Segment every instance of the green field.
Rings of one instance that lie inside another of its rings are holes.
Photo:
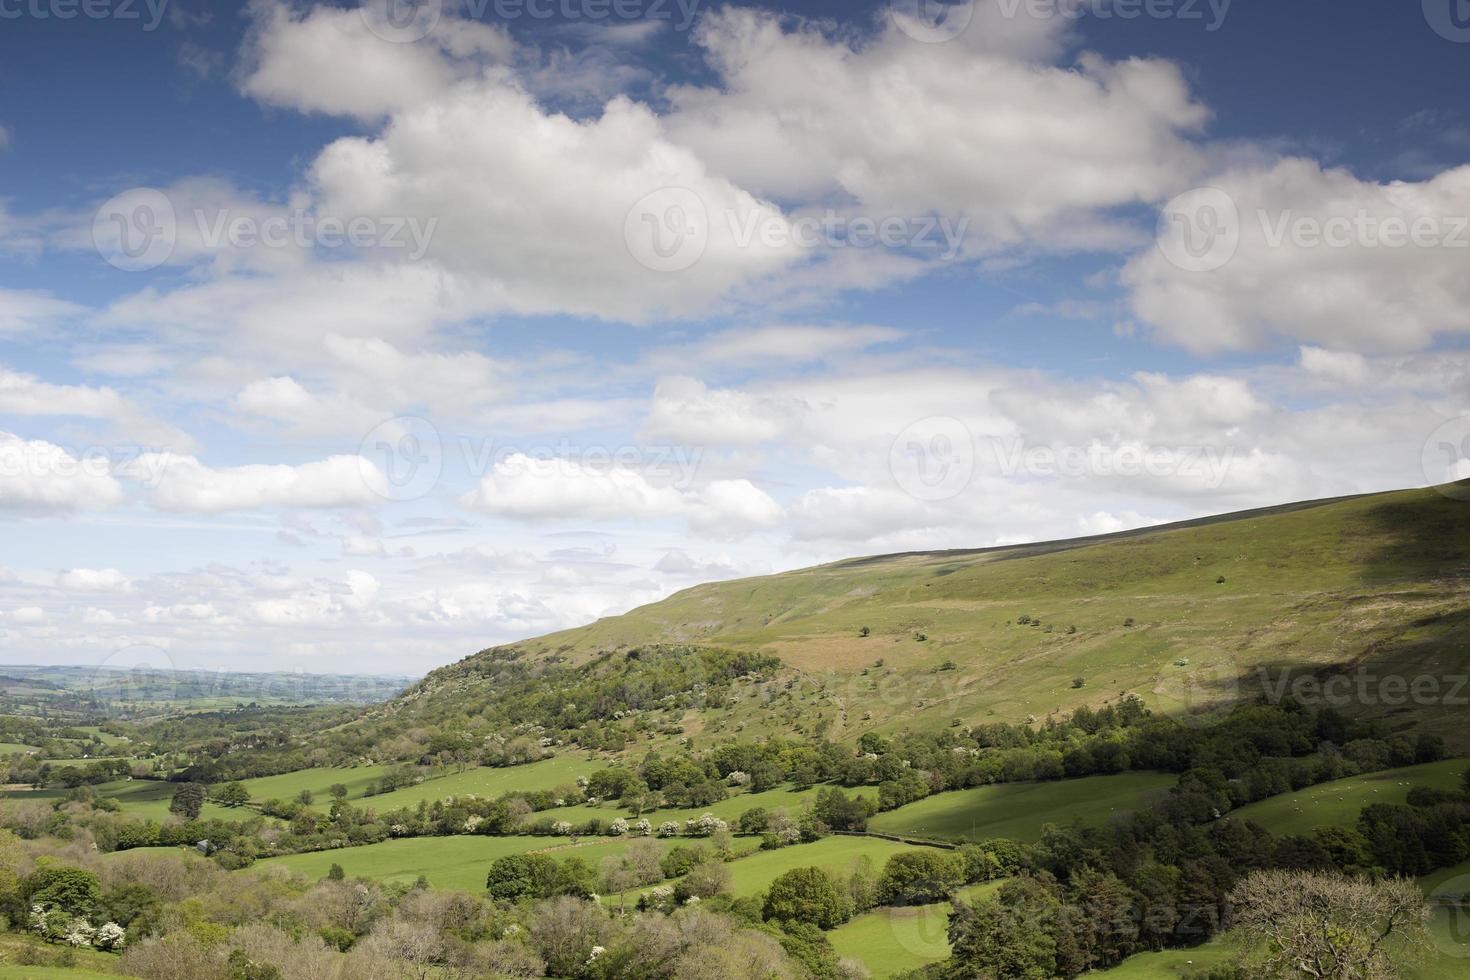
[[[501,856],[538,851],[549,853],[560,861],[576,855],[596,868],[602,858],[619,852],[628,845],[626,840],[598,839],[572,845],[562,838],[530,837],[455,836],[414,838],[269,859],[258,863],[257,867],[281,866],[315,879],[325,876],[333,863],[341,865],[348,876],[391,882],[413,883],[421,874],[437,889],[483,893],[490,863]]]
[[[123,813],[132,817],[161,823],[170,816],[169,806],[178,784],[159,781],[134,779],[113,781],[92,787],[98,798],[115,798],[121,803]],[[206,802],[201,812],[201,818],[234,821],[244,821],[261,816],[255,811],[245,807],[229,808]],[[50,801],[64,797],[70,791],[60,788],[50,788],[42,790],[19,790],[5,792],[2,798],[12,800],[41,800]]]
[[[1110,816],[1140,808],[1152,794],[1167,790],[1177,780],[1171,775],[1155,773],[1129,773],[1050,782],[1000,784],[937,794],[876,816],[869,821],[870,831],[926,838],[978,841],[993,838],[1006,838],[1027,842],[1039,840],[1042,826],[1047,823],[1065,825],[1077,820],[1085,824],[1103,824]]]
[[[726,799],[705,807],[682,809],[664,809],[642,813],[641,819],[647,819],[655,826],[664,821],[682,822],[708,813],[725,820],[732,825],[732,831],[740,815],[752,808],[764,808],[769,812],[782,807],[794,818],[806,804],[815,798],[817,788],[807,790],[777,789],[758,794],[738,793]],[[620,817],[631,820],[635,819],[631,810],[620,807],[616,800],[600,806],[583,805],[553,809],[536,814],[534,819],[549,817],[578,824],[596,818],[608,822]],[[871,786],[849,791],[850,795],[865,795],[871,799],[876,799],[876,789]]]
[[[291,800],[303,790],[311,791],[318,806],[330,802],[329,788],[340,783],[348,788],[348,799],[381,811],[417,804],[421,800],[438,800],[457,795],[497,796],[512,790],[535,791],[572,783],[607,764],[568,754],[521,766],[501,768],[475,768],[427,778],[422,783],[367,798],[365,791],[393,768],[385,765],[338,768],[320,767],[243,781],[252,800],[259,803],[269,799]]]
[[[0,742],[0,756],[27,753],[25,752],[39,751],[39,747],[18,743],[8,743]]]
[[[1131,957],[1118,966],[1098,973],[1109,980],[1179,980],[1210,968],[1225,965],[1235,956],[1237,951],[1225,940],[1217,940],[1199,947],[1138,954]]]
[[[914,848],[874,838],[845,836],[833,836],[810,843],[759,852],[731,863],[732,878],[731,893],[737,897],[753,896],[764,892],[777,877],[794,868],[815,866],[840,874],[849,873],[862,858],[870,859],[876,871],[881,872],[884,862],[893,854]]]
[[[1299,791],[1268,798],[1231,812],[1234,818],[1252,821],[1278,835],[1308,835],[1317,826],[1354,826],[1361,810],[1372,803],[1404,803],[1408,790],[1416,786],[1455,790],[1461,787],[1461,775],[1470,765],[1470,760],[1456,759],[1385,771],[1319,784]]]
[[[827,934],[839,957],[864,963],[875,980],[879,980],[947,958],[950,948],[946,936],[951,905],[946,902],[931,905],[901,908],[880,908],[857,917]],[[959,896],[963,901],[972,901],[997,891],[1003,882],[996,881],[961,889]]]
[[[534,792],[574,784],[579,779],[607,766],[606,762],[569,754],[521,766],[498,768],[477,768],[427,780],[420,784],[364,799],[362,805],[381,811],[415,805],[421,800],[440,800],[453,796],[473,795],[494,798],[511,791]]]

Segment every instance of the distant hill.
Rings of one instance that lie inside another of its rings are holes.
[[[1290,683],[1309,698],[1325,695],[1341,708],[1439,732],[1467,749],[1462,720],[1470,698],[1470,505],[1432,490],[1415,490],[1287,505],[1105,536],[1009,547],[865,557],[771,576],[703,584],[617,617],[486,652],[429,675],[410,695],[416,700],[453,681],[460,696],[476,659],[516,652],[529,659],[577,664],[611,653],[653,645],[757,651],[779,657],[794,680],[811,687],[802,727],[849,740],[868,730],[1040,719],[1136,693],[1158,712],[1195,714]]]

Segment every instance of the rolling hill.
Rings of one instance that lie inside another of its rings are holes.
[[[779,711],[769,685],[743,689],[718,731],[799,730],[850,740],[864,732],[1046,718],[1133,692],[1159,712],[1204,713],[1241,699],[1289,691],[1441,734],[1463,749],[1470,746],[1455,713],[1470,701],[1465,652],[1470,635],[1470,525],[1465,504],[1431,488],[1293,504],[1112,535],[1001,548],[864,557],[765,577],[703,584],[619,616],[475,655],[427,676],[393,710],[425,704],[448,690],[472,696],[477,661],[494,656],[573,665],[652,644],[756,652],[781,659],[781,683],[801,694]],[[691,735],[711,724],[708,712],[691,712],[679,721]],[[1322,689],[1321,681],[1336,674],[1348,679]]]

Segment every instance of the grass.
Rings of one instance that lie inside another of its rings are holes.
[[[806,790],[778,789],[756,794],[742,792],[705,807],[681,809],[665,809],[643,813],[641,819],[649,820],[655,827],[663,821],[681,822],[708,813],[725,820],[734,827],[741,814],[752,808],[764,808],[769,812],[782,807],[793,817],[809,802],[815,798],[817,788]],[[537,819],[548,816],[578,824],[594,818],[609,822],[620,817],[631,820],[635,819],[632,812],[612,801],[605,805],[595,807],[583,805],[559,808],[536,814]],[[853,791],[853,795],[866,795],[871,799],[876,798],[876,790],[870,786]]]
[[[539,851],[548,853],[560,861],[576,855],[596,867],[603,857],[617,853],[628,844],[625,840],[598,839],[572,845],[562,838],[532,837],[455,836],[415,838],[269,859],[258,863],[257,867],[282,866],[316,880],[326,876],[332,864],[340,864],[348,877],[361,877],[380,881],[413,883],[422,874],[435,889],[483,893],[490,863],[502,856]]]
[[[874,980],[881,980],[946,958],[951,950],[946,936],[951,905],[946,903],[900,908],[880,908],[856,917],[827,935],[839,957],[859,961],[867,967]],[[974,901],[999,889],[1001,882],[991,882],[963,889],[960,893],[961,900]]]
[[[243,781],[252,800],[260,803],[272,798],[292,800],[304,790],[311,792],[318,806],[330,802],[329,788],[340,783],[348,788],[348,798],[380,811],[414,805],[423,800],[437,800],[456,795],[475,795],[493,797],[514,790],[532,792],[572,783],[607,764],[568,754],[521,766],[501,768],[475,768],[425,779],[422,783],[371,797],[365,796],[366,791],[394,767],[380,765],[343,768],[320,767]]]
[[[126,816],[163,823],[170,815],[169,806],[178,784],[149,780],[117,780],[92,787],[98,798],[117,798]],[[229,808],[206,802],[201,812],[201,818],[239,822],[261,816],[249,808]],[[20,790],[4,792],[3,798],[13,800],[54,800],[65,796],[69,791],[60,787],[40,790]]]
[[[874,838],[842,836],[835,836],[808,843],[759,852],[731,863],[731,893],[736,897],[754,896],[764,892],[777,877],[793,868],[818,867],[840,874],[849,873],[862,859],[870,860],[876,871],[881,871],[883,865],[891,855],[914,848]]]
[[[1118,966],[1098,973],[1109,980],[1179,980],[1210,968],[1227,964],[1236,954],[1236,949],[1225,940],[1216,940],[1205,945],[1189,949],[1170,950],[1138,954],[1129,958]]]
[[[1283,664],[1302,671],[1333,663],[1361,666],[1374,677],[1454,674],[1470,633],[1465,600],[1470,531],[1457,502],[1428,489],[1274,508],[1107,537],[984,550],[905,554],[858,559],[770,576],[700,585],[617,617],[517,644],[529,654],[584,660],[609,651],[657,642],[700,644],[775,653],[815,692],[810,698],[749,698],[696,720],[708,732],[824,731],[850,741],[866,730],[937,729],[951,724],[1040,719],[1136,693],[1157,710],[1174,713],[1218,707],[1261,692],[1257,666]],[[1470,749],[1470,735],[1448,699],[1412,709],[1422,725]],[[1401,721],[1403,709],[1386,693],[1355,710]],[[1016,624],[1022,613],[1040,620],[1040,628]],[[938,669],[952,659],[959,670]]]
[[[1272,797],[1233,811],[1232,817],[1252,821],[1278,835],[1308,835],[1318,826],[1355,826],[1362,808],[1374,803],[1403,803],[1410,788],[1417,786],[1453,790],[1461,787],[1461,775],[1470,765],[1470,760],[1456,759],[1385,771],[1324,783],[1295,792]]]
[[[979,841],[995,837],[1028,842],[1039,840],[1042,826],[1047,823],[1066,825],[1076,820],[1086,824],[1101,824],[1114,814],[1134,810],[1145,804],[1149,796],[1173,786],[1176,777],[1155,773],[1129,773],[1050,782],[1000,784],[937,794],[870,819],[870,831],[927,838]]]
[[[362,804],[380,811],[415,805],[421,800],[439,800],[452,796],[476,795],[483,797],[495,797],[511,791],[534,792],[574,784],[577,779],[607,766],[606,762],[595,760],[590,761],[578,755],[567,754],[521,766],[498,768],[478,768],[426,780],[420,784],[365,799]]]
[[[35,751],[39,751],[39,747],[18,743],[10,743],[0,742],[0,755],[5,755],[20,754]]]

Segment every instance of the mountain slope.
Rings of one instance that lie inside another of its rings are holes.
[[[1351,690],[1330,689],[1340,707],[1415,723],[1453,737],[1470,692],[1458,679],[1470,666],[1470,506],[1430,489],[1297,504],[1097,538],[974,551],[901,554],[857,559],[765,577],[701,585],[622,615],[512,646],[527,658],[582,663],[599,655],[654,644],[716,647],[773,654],[817,691],[803,710],[834,737],[853,738],[865,730],[1039,718],[1135,692],[1157,710],[1194,712],[1277,688],[1280,667],[1296,676],[1335,669],[1354,672]]]

